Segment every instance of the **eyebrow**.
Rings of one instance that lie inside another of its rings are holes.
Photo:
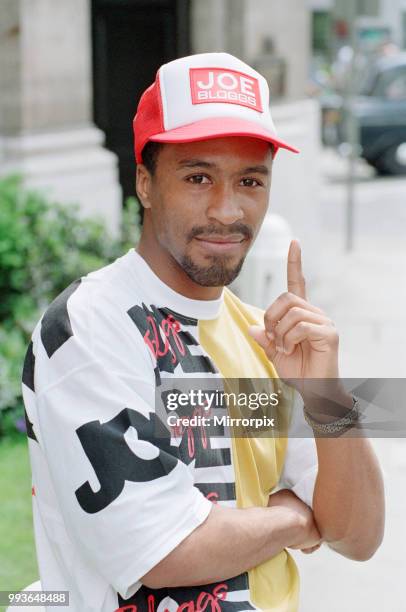
[[[198,167],[211,169],[219,167],[214,163],[213,163],[198,159],[186,159],[179,161],[178,167],[194,168]],[[269,175],[269,168],[264,165],[256,165],[243,168],[237,173],[242,174],[247,174],[256,173],[261,174],[266,176]]]
[[[192,159],[186,159],[179,161],[178,166],[181,167],[186,167],[191,168],[198,167],[213,168],[217,167],[216,164],[205,161],[204,160],[196,159],[190,158]]]
[[[259,165],[257,166],[252,166],[244,168],[241,173],[244,174],[259,173],[257,174],[269,175],[269,169],[267,166],[263,165]]]

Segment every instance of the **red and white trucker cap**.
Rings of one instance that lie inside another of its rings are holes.
[[[148,141],[167,143],[180,143],[211,139],[226,136],[246,136],[255,137],[272,143],[276,150],[284,148],[297,153],[297,149],[280,140],[277,136],[269,108],[269,88],[265,78],[249,66],[237,58],[227,53],[207,53],[187,56],[160,66],[155,81],[142,95],[133,123],[136,163],[142,163],[142,150]]]

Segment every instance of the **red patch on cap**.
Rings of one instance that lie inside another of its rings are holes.
[[[235,104],[253,109],[258,112],[262,112],[259,83],[255,77],[237,71],[218,68],[191,68],[190,73],[191,95],[193,104],[215,103],[224,103]]]

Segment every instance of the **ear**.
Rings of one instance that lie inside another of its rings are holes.
[[[136,193],[144,208],[151,208],[150,196],[151,190],[152,178],[149,172],[146,167],[142,164],[137,164],[136,171]]]

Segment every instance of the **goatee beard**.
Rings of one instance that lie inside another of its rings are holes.
[[[181,267],[192,281],[202,286],[208,287],[227,286],[237,277],[241,270],[245,259],[245,257],[242,258],[235,267],[231,268],[227,267],[226,261],[218,258],[213,258],[213,262],[211,266],[207,267],[202,267],[195,264],[189,256],[185,255],[180,262]]]

